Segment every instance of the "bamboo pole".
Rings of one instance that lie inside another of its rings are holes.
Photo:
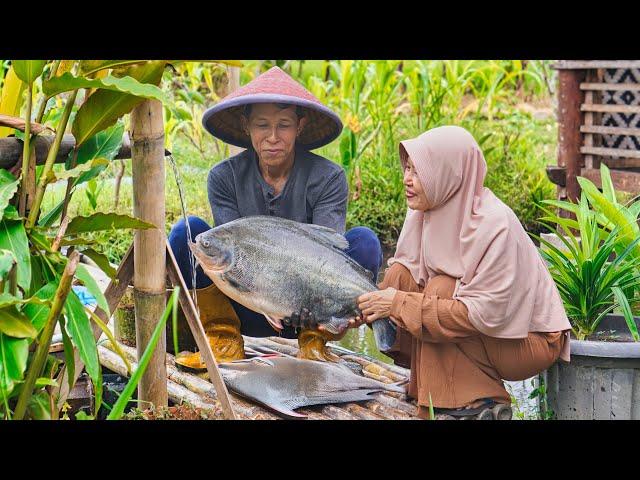
[[[156,100],[146,100],[131,111],[131,143],[134,216],[155,225],[156,229],[137,231],[134,238],[134,304],[136,320],[136,341],[139,359],[148,345],[156,325],[165,309],[166,271],[164,136],[162,103]],[[165,362],[166,350],[166,334],[164,331],[146,371],[140,380],[138,400],[152,403],[158,407],[168,405],[167,383]]]

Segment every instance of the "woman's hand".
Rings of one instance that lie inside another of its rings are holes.
[[[358,306],[366,323],[370,323],[378,319],[390,317],[391,312],[391,308],[393,300],[397,291],[396,289],[390,287],[386,289],[374,291],[361,295],[358,299]]]

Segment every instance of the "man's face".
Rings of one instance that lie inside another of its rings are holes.
[[[276,167],[284,164],[293,153],[297,136],[306,121],[306,117],[298,120],[294,106],[283,109],[274,104],[254,104],[248,119],[243,119],[253,146],[261,161],[268,166]]]

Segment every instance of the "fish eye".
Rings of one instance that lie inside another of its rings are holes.
[[[203,239],[202,244],[205,248],[208,248],[210,246],[210,242],[208,240],[204,240]]]

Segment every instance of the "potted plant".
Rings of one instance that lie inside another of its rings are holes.
[[[547,215],[541,219],[556,235],[563,248],[558,248],[554,243],[540,237],[540,250],[547,263],[562,298],[572,329],[570,363],[558,362],[542,374],[548,405],[558,419],[640,419],[640,337],[638,330],[640,319],[633,314],[638,310],[638,290],[640,286],[640,235],[635,219],[640,208],[636,203],[627,208],[617,204],[606,166],[602,166],[603,188],[602,194],[589,180],[580,178],[583,191],[580,203],[546,202],[573,212],[575,219],[562,218],[546,210]],[[555,228],[551,223],[556,223],[562,231]]]

